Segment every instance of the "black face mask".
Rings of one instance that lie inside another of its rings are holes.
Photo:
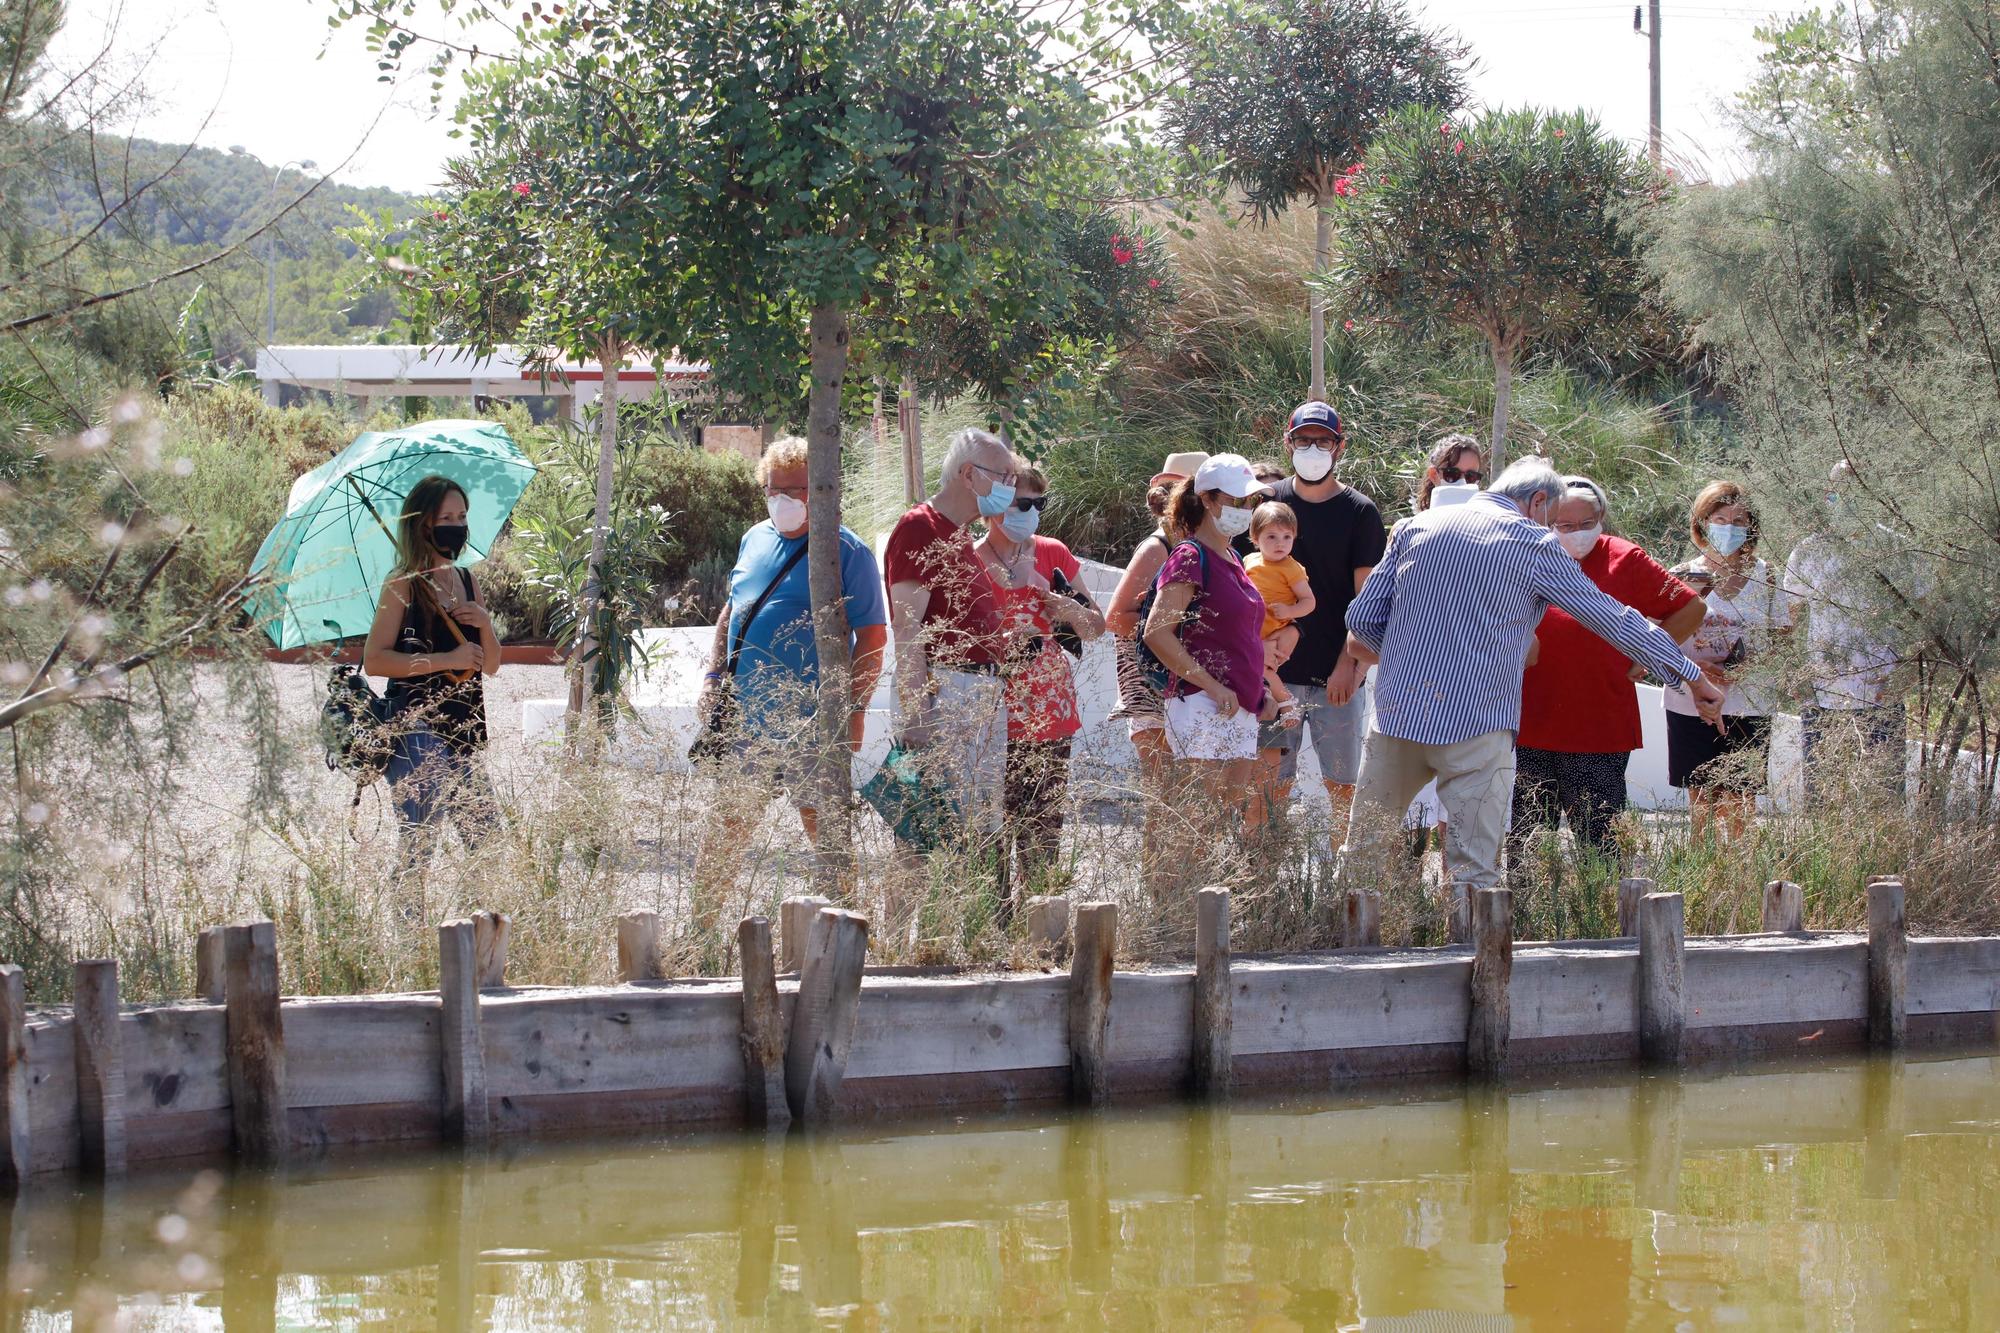
[[[440,524],[433,527],[431,537],[432,542],[436,549],[448,559],[456,559],[466,546],[469,538],[469,527],[464,524]]]

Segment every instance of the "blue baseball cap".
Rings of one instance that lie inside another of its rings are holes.
[[[1330,431],[1339,439],[1344,439],[1344,430],[1337,412],[1325,401],[1313,400],[1299,405],[1291,415],[1287,433],[1291,433],[1307,425],[1317,425]]]

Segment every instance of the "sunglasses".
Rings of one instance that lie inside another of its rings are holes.
[[[1013,508],[1023,512],[1037,511],[1045,508],[1050,497],[1046,495],[1031,497],[1019,497],[1012,502]]]
[[[1448,483],[1457,483],[1461,481],[1477,484],[1483,480],[1484,472],[1478,469],[1461,469],[1455,466],[1447,466],[1439,470],[1442,480]]]

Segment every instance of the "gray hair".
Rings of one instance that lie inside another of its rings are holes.
[[[1578,498],[1589,499],[1594,505],[1600,525],[1608,519],[1608,498],[1602,487],[1592,479],[1581,475],[1571,475],[1563,478],[1564,498]]]
[[[941,466],[940,478],[948,486],[961,468],[974,460],[977,455],[990,447],[1012,454],[1004,442],[991,432],[977,428],[965,428],[956,433],[951,440]]]
[[[1564,494],[1564,480],[1546,460],[1531,456],[1512,463],[1495,479],[1489,488],[1491,493],[1508,497],[1525,514],[1537,496],[1546,496],[1552,504]]]

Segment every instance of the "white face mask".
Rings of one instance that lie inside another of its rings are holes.
[[[1725,557],[1733,555],[1747,543],[1749,529],[1744,525],[1710,522],[1705,526],[1710,545],[1718,555]]]
[[[1293,450],[1292,458],[1295,474],[1299,479],[1308,483],[1315,483],[1324,479],[1332,470],[1334,463],[1334,455],[1329,449],[1315,445]]]
[[[1556,533],[1566,552],[1579,562],[1585,558],[1594,547],[1602,531],[1602,525],[1598,524],[1584,529]]]
[[[774,526],[780,533],[794,532],[806,524],[808,511],[805,503],[789,495],[779,494],[766,496],[767,511]]]
[[[1232,539],[1248,531],[1254,516],[1254,510],[1246,508],[1234,508],[1225,506],[1218,511],[1215,520],[1218,528],[1224,536]]]
[[[1479,493],[1479,487],[1474,483],[1460,482],[1439,484],[1432,490],[1430,504],[1432,508],[1439,508],[1462,503]]]

